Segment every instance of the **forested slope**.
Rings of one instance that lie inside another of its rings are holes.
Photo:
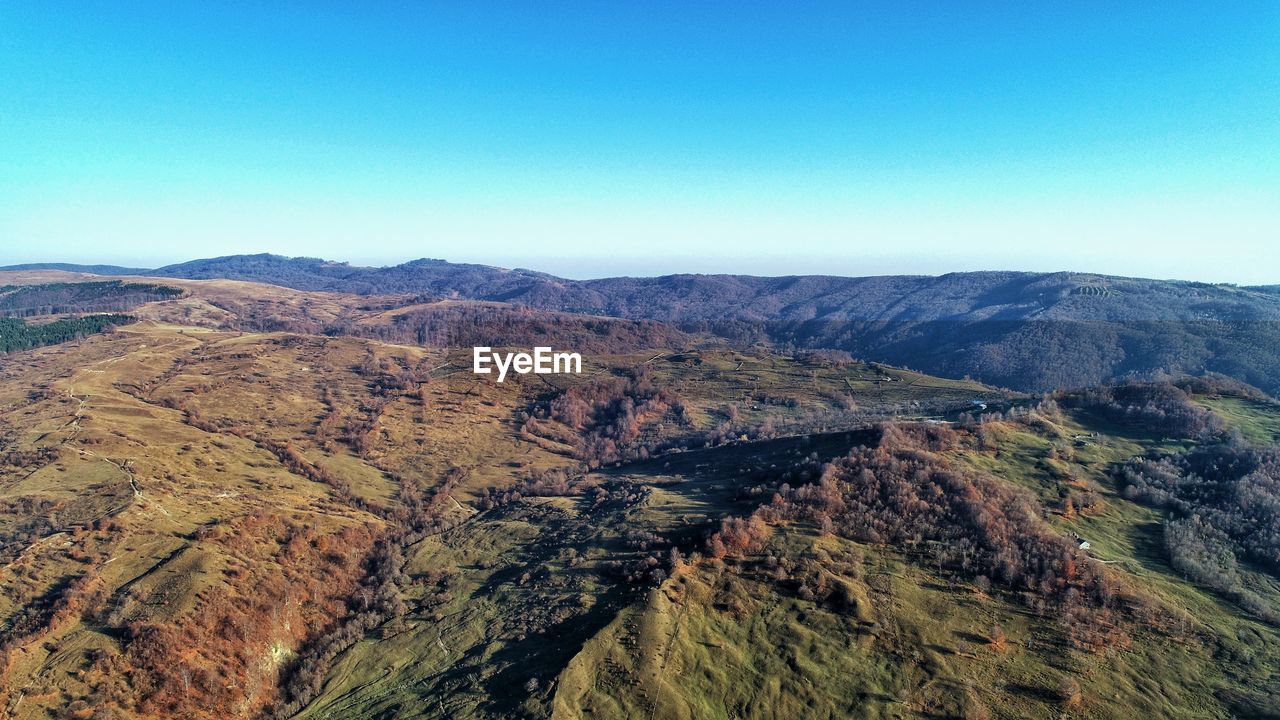
[[[783,348],[836,348],[867,358],[950,377],[970,376],[1014,389],[1040,391],[1127,378],[1212,371],[1231,375],[1273,393],[1280,393],[1280,297],[1273,289],[1117,277],[1080,273],[960,272],[937,277],[899,276],[853,278],[828,276],[762,277],[734,275],[674,275],[665,277],[570,280],[532,271],[424,260],[374,269],[315,259],[252,255],[199,260],[147,271],[152,277],[224,278],[266,282],[299,289],[364,294],[410,293],[430,297],[497,301],[550,310],[669,322],[688,332],[710,332],[739,343],[767,342]]]

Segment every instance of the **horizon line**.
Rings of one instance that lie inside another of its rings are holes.
[[[385,270],[424,262],[443,263],[448,265],[480,267],[509,272],[526,272],[577,282],[624,278],[641,279],[655,279],[684,276],[721,276],[769,279],[816,277],[853,279],[902,277],[911,278],[939,278],[953,275],[1006,273],[1028,275],[1085,275],[1105,278],[1197,284],[1246,288],[1266,288],[1280,285],[1280,278],[1274,283],[1249,284],[1227,281],[1209,281],[1186,278],[1124,275],[1096,271],[1063,269],[1042,271],[1006,268],[1002,269],[958,270],[936,273],[891,272],[858,275],[831,273],[792,273],[772,275],[743,272],[676,272],[644,275],[618,274],[587,277],[570,277],[528,267],[498,265],[480,262],[467,262],[421,256],[381,265],[303,255],[292,255],[270,252],[239,253],[201,257],[150,267],[117,264],[109,262],[30,261],[0,265],[0,272],[14,272],[44,270],[75,272],[110,277],[90,270],[75,270],[70,268],[94,268],[122,271],[114,274],[129,275],[128,271],[154,273],[172,267],[205,261],[238,258],[276,258],[291,261],[303,260],[350,267],[354,269]]]

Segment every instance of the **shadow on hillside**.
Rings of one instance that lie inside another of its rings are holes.
[[[612,622],[619,612],[639,595],[628,588],[616,587],[608,591],[598,603],[584,613],[573,616],[517,643],[509,645],[490,656],[488,664],[501,669],[482,683],[489,697],[481,706],[484,711],[498,717],[517,717],[522,704],[554,680],[590,639]],[[529,681],[536,681],[539,689],[527,690]]]

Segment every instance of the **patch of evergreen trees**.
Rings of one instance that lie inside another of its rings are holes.
[[[170,299],[182,295],[182,289],[155,283],[128,283],[120,281],[99,281],[0,286],[0,316],[15,317],[30,317],[42,315],[76,313],[98,313],[127,311],[147,302]]]
[[[8,318],[0,318],[0,352],[9,352],[62,343],[106,330],[113,327],[134,322],[134,317],[118,314],[105,314],[74,318],[62,319],[40,324],[29,324],[22,319]]]

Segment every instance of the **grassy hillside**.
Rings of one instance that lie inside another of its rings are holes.
[[[138,324],[5,357],[0,372],[0,699],[13,718],[346,718],[1117,717],[1274,717],[1280,585],[1267,534],[1279,408],[1264,396],[1222,381],[1133,386],[1032,398],[847,358],[736,349],[660,326],[591,324],[584,318],[464,304],[462,313],[431,299],[356,298],[225,281],[179,281],[183,294],[137,307]],[[493,336],[495,346],[601,330],[579,376],[519,376],[500,384],[471,374],[469,350],[446,342],[392,345],[352,329],[392,327],[401,306]],[[1218,553],[1211,568],[1191,545]],[[296,331],[266,331],[265,317]]]

